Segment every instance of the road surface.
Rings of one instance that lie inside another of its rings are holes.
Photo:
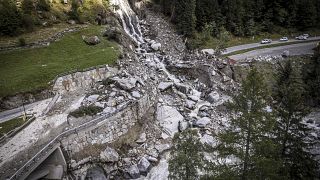
[[[306,40],[299,40],[291,39],[288,41],[283,42],[277,41],[273,41],[272,43],[268,44],[262,44],[259,42],[257,43],[247,44],[226,48],[226,51],[225,51],[221,54],[225,55],[238,51],[249,49],[260,47],[271,45],[278,44],[282,44],[296,42],[302,42],[315,41],[319,40],[320,42],[320,36],[316,36],[318,37],[311,37]]]
[[[14,118],[21,116],[24,110],[23,106],[19,107],[14,109],[1,112],[0,113],[0,123],[5,122]],[[31,112],[38,112],[36,111],[45,109],[46,105],[49,103],[52,98],[51,98],[36,102],[29,104],[25,105],[25,109],[28,115]],[[34,109],[35,108],[37,109]]]
[[[259,49],[250,51],[245,53],[229,56],[229,58],[236,60],[252,59],[253,58],[260,56],[280,56],[282,55],[284,51],[289,51],[290,56],[302,55],[313,54],[313,48],[315,48],[316,47],[318,42],[310,42],[308,43],[302,43],[289,45],[276,47],[271,48]]]

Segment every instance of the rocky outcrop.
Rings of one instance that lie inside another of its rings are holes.
[[[98,36],[95,36],[87,37],[84,36],[82,37],[85,43],[89,45],[96,45],[100,43],[101,42]]]

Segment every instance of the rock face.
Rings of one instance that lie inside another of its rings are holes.
[[[96,45],[100,43],[100,38],[99,40],[98,36],[94,36],[90,37],[87,37],[89,38],[83,37],[83,41],[84,40],[86,44],[91,45]]]
[[[104,162],[117,162],[119,159],[119,154],[113,149],[109,147],[107,147],[104,151],[100,153],[100,160]]]
[[[177,132],[178,132],[179,121],[183,121],[184,119],[184,118],[175,108],[168,106],[159,106],[157,110],[157,119],[162,127],[164,132],[170,136],[173,137],[173,135]]]

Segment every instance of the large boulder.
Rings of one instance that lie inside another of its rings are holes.
[[[88,171],[87,171],[85,179],[88,180],[107,180],[106,176],[103,169],[99,167],[95,167],[88,169]]]
[[[104,162],[117,162],[119,159],[119,154],[113,149],[109,147],[108,146],[105,150],[100,153],[100,160]]]
[[[171,82],[160,82],[159,86],[158,84],[158,88],[160,91],[164,91],[170,88],[171,86],[172,88],[173,83]]]
[[[84,42],[89,45],[96,45],[100,43],[100,38],[99,40],[98,36],[92,36],[90,37],[83,37]]]
[[[112,79],[115,83],[115,85],[124,90],[130,90],[134,88],[135,86],[136,88],[136,83],[138,82],[137,79],[133,78],[125,78],[121,79],[117,77]]]
[[[216,91],[211,92],[208,96],[208,102],[213,103],[215,103],[219,101],[220,97],[219,93]]]
[[[120,29],[116,27],[110,27],[112,28],[107,28],[105,32],[104,31],[103,36],[107,37],[109,40],[113,40],[117,42],[121,42],[122,33]]]
[[[206,55],[214,55],[215,51],[212,49],[205,49],[201,50],[201,54],[202,53]]]
[[[178,132],[179,122],[181,122],[185,119],[184,118],[174,107],[166,106],[158,106],[157,111],[157,120],[159,121],[160,125],[165,133],[170,136],[173,137],[176,132]]]

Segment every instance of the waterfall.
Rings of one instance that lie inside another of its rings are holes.
[[[115,12],[120,18],[121,19],[123,28],[126,32],[135,42],[139,44],[144,42],[140,28],[139,21],[139,20],[136,14],[131,8],[129,3],[128,0],[111,0],[110,2],[113,7]]]

